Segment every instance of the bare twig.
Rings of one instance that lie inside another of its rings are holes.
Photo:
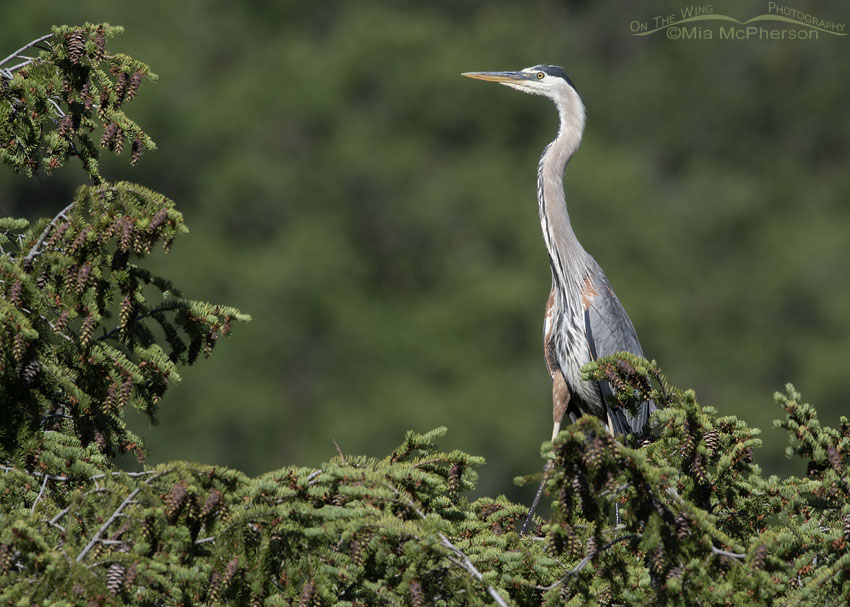
[[[54,332],[54,333],[63,338],[67,341],[74,341],[71,337],[62,332],[57,330],[55,325],[43,315],[40,315],[43,320],[45,320]]]
[[[467,556],[458,548],[441,532],[436,532],[442,545],[450,550],[456,555],[457,559],[447,557],[453,562],[464,569],[480,582],[484,583],[483,576]],[[399,499],[415,512],[420,519],[426,520],[425,516],[410,499],[403,495],[393,486],[388,487],[397,495]],[[488,593],[499,606],[507,607],[507,604],[494,587],[488,584],[486,587]]]
[[[605,490],[599,493],[597,497],[605,497],[609,495],[616,496],[618,495],[633,485],[631,482],[627,482],[619,486],[612,490]]]
[[[442,532],[437,532],[442,544],[456,554],[462,560],[458,564],[465,569],[479,581],[483,583],[483,576],[477,569],[467,556],[458,548],[452,544]],[[497,604],[503,607],[508,607],[503,599],[492,585],[486,585],[487,592]]]
[[[340,447],[336,440],[337,439],[331,438],[332,441],[340,458],[341,462],[341,463],[345,464],[345,459]]]
[[[307,477],[306,481],[308,485],[310,485],[312,481],[316,478],[322,473],[322,469],[318,469],[313,472]]]
[[[8,74],[12,74],[12,73],[21,69],[31,64],[35,59],[30,57],[22,56],[18,57],[25,59],[20,63],[10,67],[4,68],[4,71]]]
[[[159,471],[153,470],[145,470],[147,471],[133,472],[115,471],[110,473],[106,473],[98,474],[89,477],[90,480],[94,480],[107,477],[105,476],[117,476],[140,477],[151,475],[161,474]]]
[[[5,472],[19,472],[25,474],[30,474],[34,476],[50,478],[48,479],[52,480],[65,481],[70,480],[64,476],[46,474],[34,471],[31,472],[17,468],[9,466],[0,465],[0,470],[3,470]]]
[[[95,480],[104,478],[108,476],[116,477],[117,476],[125,476],[134,478],[152,475],[160,475],[163,471],[149,470],[136,472],[116,471],[108,473],[101,473],[90,476],[88,480]],[[22,470],[18,468],[10,466],[0,465],[0,470],[7,472],[21,472],[25,474],[30,474],[39,477],[45,477],[51,480],[62,481],[69,481],[74,479],[65,476],[57,475],[51,475],[36,471],[30,471]],[[147,482],[154,479],[148,479]]]
[[[745,554],[726,551],[718,548],[712,545],[711,548],[712,553],[715,554],[725,556],[736,559],[745,559],[747,555]]]
[[[48,480],[48,476],[45,476],[39,492],[31,508],[31,514],[33,514],[35,509],[43,494]]]
[[[82,561],[89,552],[101,538],[101,536],[116,519],[120,516],[123,509],[132,502],[134,497],[137,495],[141,488],[142,487],[138,487],[129,494],[112,514],[97,531],[91,540],[82,550],[75,559],[76,563]]]
[[[43,230],[39,238],[23,260],[28,262],[41,252],[39,249],[51,231],[60,219],[68,219],[66,214],[77,202],[72,202],[67,206],[54,217]]]
[[[48,98],[48,100],[54,107],[57,111],[60,118],[65,116],[66,114],[58,104],[53,98]]]
[[[623,541],[640,537],[640,534],[627,534],[610,541],[600,548],[586,555],[576,566],[555,582],[548,586],[535,586],[539,590],[547,591],[557,587],[573,576],[577,574],[595,557],[602,552],[610,548],[616,544]]]
[[[122,515],[122,510],[128,505],[133,503],[133,499],[139,492],[142,487],[137,487],[127,496],[112,514],[97,531],[90,541],[77,556],[75,561],[80,562],[101,538],[102,535],[115,520]],[[160,471],[146,479],[143,484],[148,484],[160,476]]]
[[[217,539],[214,535],[209,537],[203,538],[196,540],[195,540],[194,544],[197,545],[213,542]]]
[[[70,510],[70,506],[68,506],[55,515],[52,519],[48,520],[46,519],[42,519],[46,522],[51,526],[57,527],[60,531],[65,532],[65,528],[57,523],[58,521],[67,514]]]
[[[42,36],[30,42],[17,50],[5,58],[0,62],[0,66],[4,65],[4,64],[18,56],[21,53],[27,49],[32,47],[54,36],[50,33]]]

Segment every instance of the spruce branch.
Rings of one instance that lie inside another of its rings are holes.
[[[45,474],[39,493],[34,501],[30,510],[30,514],[33,514],[38,503],[41,499],[47,484],[48,478]]]
[[[75,559],[76,562],[81,562],[96,544],[100,541],[103,534],[115,520],[122,516],[122,512],[126,507],[134,502],[134,498],[143,487],[139,486],[129,493],[126,497],[97,531],[89,542],[80,552]],[[161,473],[155,473],[143,481],[143,484],[147,485],[161,475]]]
[[[342,451],[340,447],[335,438],[331,439],[335,447],[337,453],[340,459],[341,463],[345,464],[345,459]]]
[[[737,556],[743,551],[743,547],[736,543],[732,538],[710,522],[708,515],[692,504],[681,497],[674,487],[667,487],[666,491],[677,503],[682,510],[691,516],[691,520],[704,520],[703,530],[705,531],[715,539],[725,545],[732,547],[739,552],[729,552],[715,547],[711,545],[712,552],[735,558],[744,558],[746,555]]]
[[[139,492],[142,488],[138,487],[127,496],[103,524],[94,535],[90,541],[80,552],[75,559],[76,562],[81,562],[90,551],[100,540],[102,535],[115,520],[120,517],[122,512],[125,507],[133,503],[133,499]]]
[[[2,66],[9,61],[19,56],[24,51],[40,43],[53,37],[53,33],[46,34],[26,44],[6,57],[2,60],[0,60],[0,66]],[[14,69],[18,69],[24,65],[22,65],[14,68],[2,68],[8,72],[10,72]],[[32,62],[33,58],[28,58],[28,62]]]
[[[96,481],[108,477],[122,477],[135,478],[146,477],[161,474],[161,472],[154,470],[146,470],[137,472],[127,471],[114,471],[95,474],[86,478],[91,481]],[[67,476],[50,474],[45,473],[33,470],[25,470],[12,466],[0,465],[0,470],[7,472],[18,472],[56,481],[68,481],[79,480]]]
[[[36,242],[24,258],[25,263],[30,263],[35,257],[41,253],[40,248],[47,237],[56,226],[58,221],[62,219],[68,220],[67,214],[75,205],[77,201],[73,201],[58,213],[45,227]]]
[[[442,532],[438,531],[437,536],[443,546],[447,548],[455,554],[457,559],[449,557],[451,561],[467,571],[471,575],[480,583],[484,583],[484,576],[474,565],[466,554],[454,545]],[[425,516],[413,502],[407,497],[402,495],[400,491],[391,485],[387,485],[405,505],[406,505],[423,521],[427,520]],[[507,607],[507,604],[498,592],[492,585],[486,584],[486,590],[496,603],[502,607]]]
[[[181,300],[176,300],[171,302],[165,303],[137,315],[125,324],[129,325],[137,323],[142,320],[152,317],[159,313],[172,311],[180,309],[186,306],[186,303]],[[126,327],[119,325],[100,336],[94,341],[99,342],[112,338],[123,330]]]
[[[711,544],[710,549],[713,554],[720,555],[740,560],[747,558],[746,554],[732,552],[720,549],[712,545]]]
[[[608,542],[601,547],[589,553],[583,558],[571,569],[554,583],[547,586],[535,586],[536,589],[546,591],[552,590],[564,583],[570,578],[576,575],[599,554],[606,551],[621,542],[641,538],[640,534],[627,534],[616,538]]]
[[[449,557],[450,560],[468,571],[471,575],[481,583],[485,583],[483,576],[470,560],[466,554],[454,545],[442,532],[437,532],[442,544],[454,553],[460,560]],[[488,593],[494,600],[497,604],[503,607],[507,607],[507,604],[495,588],[491,585],[487,584],[486,589]]]
[[[115,471],[93,475],[89,477],[89,480],[95,481],[96,480],[108,477],[108,476],[115,477],[125,476],[131,478],[138,478],[159,475],[163,473],[156,470],[144,470],[136,472],[122,471]]]
[[[50,519],[42,519],[43,521],[48,523],[49,526],[55,527],[59,529],[64,534],[66,530],[63,526],[58,524],[58,521],[62,519],[71,509],[71,506],[68,506],[63,509],[59,511],[56,515]]]
[[[9,467],[0,480],[7,489],[33,486],[47,474],[76,480],[65,486],[47,482],[40,505],[59,510],[51,519],[28,527],[29,501],[13,536],[0,534],[0,583],[5,562],[13,561],[12,589],[30,588],[44,577],[26,557],[33,552],[52,562],[56,577],[77,575],[63,555],[89,549],[82,561],[90,574],[116,594],[126,590],[138,604],[167,603],[167,588],[202,598],[201,602],[246,602],[235,597],[279,596],[297,601],[309,580],[310,600],[342,600],[367,604],[418,601],[425,605],[444,600],[448,606],[473,603],[479,591],[494,604],[553,605],[587,596],[602,604],[677,604],[683,600],[696,604],[764,605],[839,604],[849,559],[844,541],[844,507],[819,509],[805,498],[820,486],[813,479],[751,481],[752,494],[776,506],[783,500],[812,509],[803,516],[781,515],[782,528],[762,525],[751,532],[739,524],[751,515],[743,505],[731,517],[700,518],[673,479],[674,468],[660,468],[661,477],[641,478],[650,471],[635,461],[627,483],[612,477],[586,498],[605,503],[618,491],[624,522],[611,528],[605,510],[587,502],[574,518],[547,525],[544,538],[522,538],[512,529],[526,511],[524,507],[488,497],[472,503],[450,497],[449,483],[469,489],[462,479],[452,481],[456,465],[475,459],[460,453],[442,454],[418,435],[407,443],[416,449],[397,462],[347,455],[315,468],[289,467],[253,480],[225,469],[180,463],[128,475],[109,469],[83,476],[60,469],[40,470],[41,477]],[[719,493],[745,481],[715,478]],[[680,443],[665,444],[655,447],[680,458]],[[607,455],[604,450],[583,459],[604,467]],[[592,442],[591,424],[580,424],[576,429]],[[555,468],[550,488],[562,482],[560,466]],[[47,551],[39,552],[26,543],[30,537]],[[710,532],[714,525],[734,542]],[[114,497],[119,486],[129,494],[122,498]],[[15,598],[1,589],[0,599]],[[576,444],[568,448],[582,459]],[[94,528],[96,537],[79,530]],[[665,510],[659,497],[671,500]]]

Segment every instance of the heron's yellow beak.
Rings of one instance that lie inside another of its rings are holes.
[[[507,71],[501,71],[497,72],[472,72],[462,73],[462,75],[469,78],[504,83],[511,83],[524,81],[532,79],[534,75],[525,72]]]

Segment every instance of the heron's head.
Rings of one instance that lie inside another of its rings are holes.
[[[474,72],[463,73],[465,77],[496,82],[527,93],[546,96],[553,101],[558,109],[561,121],[561,128],[560,133],[571,133],[576,135],[576,147],[584,129],[585,115],[584,106],[572,82],[561,67],[549,65],[538,65],[518,71]]]
[[[518,71],[474,72],[462,73],[466,77],[483,80],[497,82],[506,86],[528,93],[546,96],[556,101],[576,94],[576,89],[562,67],[547,65],[538,65]]]

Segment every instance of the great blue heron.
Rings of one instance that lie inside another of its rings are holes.
[[[558,136],[544,150],[538,165],[537,193],[542,230],[552,272],[552,287],[546,306],[544,326],[544,351],[546,363],[553,382],[553,440],[557,436],[565,412],[573,422],[582,414],[589,413],[602,419],[613,434],[640,433],[656,406],[650,401],[642,402],[636,415],[605,400],[611,392],[607,382],[582,381],[580,369],[589,361],[622,351],[643,355],[634,327],[600,266],[578,241],[570,223],[563,187],[563,178],[566,165],[579,146],[585,125],[585,109],[579,94],[562,68],[550,65],[537,65],[520,71],[472,72],[462,75],[476,79],[497,82],[519,91],[548,97],[555,103],[560,117]]]

